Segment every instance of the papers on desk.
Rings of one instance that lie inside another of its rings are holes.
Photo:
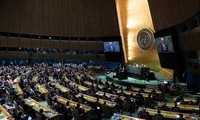
[[[28,120],[32,120],[32,116],[31,118],[29,115]]]
[[[165,81],[162,83],[166,84],[169,82]]]
[[[176,114],[176,118],[179,118],[181,116],[177,115]]]
[[[191,120],[200,120],[196,117],[191,117]]]
[[[36,103],[31,103],[31,106],[34,106],[35,104]]]
[[[99,91],[95,94],[99,95],[97,94],[104,94],[104,92],[100,91]]]
[[[177,105],[180,105],[181,103],[182,102],[177,102]]]

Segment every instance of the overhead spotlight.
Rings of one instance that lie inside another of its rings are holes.
[[[49,41],[51,38],[52,37],[49,37]]]

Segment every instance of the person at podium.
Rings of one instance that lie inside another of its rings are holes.
[[[160,46],[161,52],[165,53],[169,51],[168,46],[169,45],[165,42],[164,38],[161,38]]]
[[[112,42],[109,42],[109,44],[106,48],[107,51],[110,52],[115,52],[115,47]]]

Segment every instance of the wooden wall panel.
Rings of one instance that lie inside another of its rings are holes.
[[[195,33],[188,32],[188,34],[182,34],[184,35],[180,34],[179,43],[181,52],[182,51],[199,51],[200,49],[200,31]]]
[[[89,44],[90,48],[89,46],[90,50],[96,50],[96,41],[90,41]]]
[[[6,17],[8,18],[7,21],[8,19],[7,24],[7,30],[10,31],[15,30],[13,31],[18,33],[20,25],[19,27],[19,15],[20,9],[19,8],[20,4],[13,1],[12,1],[8,4],[10,5],[6,4],[10,7],[8,8],[7,6],[6,8],[6,12],[11,13]],[[11,8],[13,9],[10,9]]]
[[[7,20],[6,7],[6,0],[2,0],[0,4],[0,10],[1,8],[0,13],[0,29],[6,31],[8,31],[7,28],[6,24],[7,26]]]
[[[49,49],[53,49],[54,47],[53,42],[52,44],[52,40],[46,39],[42,39],[40,40],[41,48]]]
[[[13,47],[14,42],[13,41],[12,39],[7,39],[6,42],[6,46],[9,47]]]
[[[70,49],[73,50],[78,50],[79,42],[80,41],[70,41]]]
[[[69,55],[53,54],[32,54],[32,55],[25,53],[13,52],[11,53],[6,53],[8,54],[2,53],[0,53],[0,58],[28,58],[39,59],[43,58],[41,59],[50,59],[54,58],[61,59],[65,59],[70,60],[68,59],[77,60],[81,60],[79,59],[86,60],[103,60],[101,61],[105,60],[105,55],[103,54],[99,54],[98,57],[95,55]]]
[[[46,45],[47,43],[48,48],[53,49],[54,48],[51,40],[46,40]]]
[[[49,44],[49,48],[50,48],[54,49],[54,45],[52,40],[49,40],[48,43]]]
[[[87,48],[87,43],[88,45],[87,41],[81,41],[81,43],[79,45],[79,50],[86,50]]]
[[[28,54],[15,52],[11,52],[13,53],[8,53],[6,54],[0,53],[0,58],[28,58],[32,57]]]
[[[56,49],[60,49],[60,40],[52,40],[53,47]]]
[[[10,37],[0,36],[0,46],[5,47],[14,47],[31,48],[35,48],[52,49],[59,49],[76,50],[103,50],[103,42],[101,41],[86,41],[80,40],[82,41],[74,40],[58,40],[40,39],[21,38],[15,37]]]
[[[200,11],[200,0],[148,0],[149,5],[152,17],[153,23],[154,23],[154,27],[156,31],[159,30],[173,26],[178,24],[181,23],[194,15],[199,11]]]
[[[19,47],[19,38],[17,37],[10,37],[9,36],[8,41],[9,39],[12,40],[12,47]]]
[[[42,48],[41,44],[40,43],[40,39],[31,39],[30,42],[30,48]]]
[[[200,32],[194,34],[195,38],[195,44],[197,48],[197,50],[200,50],[200,34],[199,36]]]
[[[40,43],[41,48],[48,48],[48,46],[45,46],[45,42],[46,42],[43,38],[42,40],[41,38]]]
[[[69,44],[68,43],[70,42],[68,41],[61,41],[60,48],[61,49],[68,49],[70,47],[68,46]]]
[[[26,38],[23,38],[19,39],[19,46],[22,48],[30,48],[30,40],[24,39]]]
[[[59,35],[64,36],[89,37],[115,36],[120,36],[118,24],[117,15],[115,4],[115,0],[27,0],[22,0],[18,1],[12,0],[0,0],[0,31],[9,32],[31,34],[59,36]]]
[[[103,50],[104,49],[103,46],[103,42],[98,41],[96,45],[97,45],[97,50]]]
[[[4,37],[0,36],[0,45],[1,47],[5,47],[6,46],[6,42],[4,42],[8,39],[7,38],[3,36]]]

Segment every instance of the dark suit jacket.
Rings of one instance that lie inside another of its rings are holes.
[[[176,118],[176,120],[187,120],[184,118]]]
[[[164,44],[160,44],[161,52],[168,52],[169,51],[168,46],[167,44],[162,45]]]
[[[113,45],[111,46],[107,46],[106,50],[109,52],[114,52],[115,51],[115,47]]]

